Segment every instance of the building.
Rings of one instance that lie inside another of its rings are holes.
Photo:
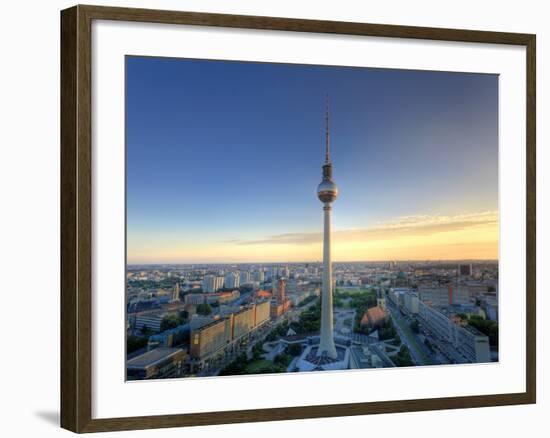
[[[255,313],[254,326],[255,328],[265,323],[269,320],[270,316],[270,302],[266,300],[255,304]]]
[[[410,285],[410,281],[407,277],[405,273],[402,271],[400,271],[395,278],[392,279],[392,285],[395,287],[407,287]]]
[[[149,331],[157,332],[160,331],[161,324],[165,314],[145,314],[136,316],[134,325],[135,329],[139,330],[143,330],[144,327]]]
[[[383,326],[386,321],[388,317],[388,313],[382,308],[378,306],[376,306],[368,309],[364,314],[359,325],[363,326],[367,326],[371,329],[379,328],[379,327]]]
[[[230,272],[226,274],[224,283],[224,287],[228,289],[231,289],[238,288],[240,284],[240,276],[233,272]]]
[[[491,362],[489,341],[488,337],[473,327],[470,326],[462,327],[457,326],[455,333],[455,346],[470,362],[477,363]]]
[[[420,301],[418,314],[425,327],[438,339],[450,345],[464,358],[466,362],[477,363],[490,362],[490,353],[489,338],[478,330],[470,326],[462,326],[455,323],[450,317]]]
[[[152,350],[159,347],[172,347],[183,343],[189,340],[190,328],[190,324],[186,323],[170,329],[164,331],[160,333],[149,336],[148,341],[147,347],[148,351]]]
[[[191,329],[190,340],[190,355],[196,361],[204,361],[211,357],[218,355],[223,355],[226,351],[231,349],[236,346],[256,329],[264,325],[269,320],[270,304],[269,300],[261,302],[244,307],[227,308],[228,311],[223,311],[223,316],[209,317],[209,319],[201,319],[197,325],[194,321],[200,319],[197,317],[192,317],[190,324]]]
[[[172,377],[180,377],[183,373],[183,364],[186,358],[187,354],[185,350],[178,348],[172,348],[160,347],[133,358],[127,361],[127,370],[126,374],[128,380],[169,378]]]
[[[432,304],[434,306],[443,307],[455,304],[465,304],[471,302],[469,287],[457,286],[451,283],[448,284],[443,286],[429,287],[420,286],[418,290],[419,298],[424,302]]]
[[[388,297],[393,304],[400,307],[404,305],[405,295],[411,292],[409,288],[393,288],[389,290]]]
[[[180,286],[179,282],[177,282],[174,287],[173,290],[171,302],[179,302],[180,300]]]
[[[420,301],[417,293],[411,292],[409,292],[404,294],[403,299],[404,308],[405,308],[407,312],[414,315],[418,314],[419,310],[419,301]]]
[[[215,320],[203,326],[191,331],[190,340],[190,353],[193,358],[203,358],[216,352],[229,344],[232,339],[232,318],[228,317]]]
[[[380,290],[377,290],[377,306],[383,308],[381,309],[386,310],[386,299],[384,294],[382,290],[378,289]]]
[[[265,274],[263,270],[260,270],[253,273],[253,279],[255,282],[262,283],[265,281]]]
[[[270,307],[270,317],[273,319],[277,319],[290,309],[291,305],[291,300],[286,297],[286,283],[284,279],[280,279],[278,280],[272,279],[272,299]]]
[[[277,319],[289,310],[291,306],[291,302],[288,298],[284,303],[279,303],[276,301],[272,301],[270,307],[270,315],[271,319]]]
[[[240,297],[240,293],[238,290],[234,290],[230,292],[224,292],[210,293],[204,294],[205,302],[212,304],[217,303],[221,304],[230,302],[235,300]]]
[[[352,346],[350,349],[350,357],[349,368],[352,369],[378,368],[385,367],[395,367],[392,361],[386,356],[383,360],[381,349],[376,349],[365,345],[360,346]]]
[[[255,306],[253,306],[240,310],[232,315],[232,340],[237,340],[246,335],[254,328],[255,324]]]
[[[203,280],[202,285],[203,292],[210,293],[216,292],[223,287],[224,282],[224,278],[219,276],[210,275],[206,275]]]
[[[258,290],[255,294],[257,298],[264,299],[269,299],[272,297],[272,293],[268,291],[264,290]]]
[[[286,287],[286,283],[284,279],[279,279],[278,282],[278,287],[273,289],[273,298],[280,304],[285,302],[286,300],[286,293],[285,291]]]
[[[472,276],[473,271],[472,269],[472,265],[471,263],[469,264],[459,264],[457,269],[459,277],[460,276]]]
[[[187,305],[196,305],[203,304],[205,301],[205,294],[199,293],[189,293],[184,296],[184,303]]]
[[[251,276],[250,272],[246,271],[241,271],[239,274],[239,281],[241,285],[250,284],[251,282]]]

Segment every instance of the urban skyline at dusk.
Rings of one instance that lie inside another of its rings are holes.
[[[334,175],[342,194],[333,207],[333,261],[498,259],[498,79],[496,75],[193,60],[127,57],[127,239],[129,264],[166,263],[227,263],[319,261],[322,255],[322,211],[315,194],[323,159],[325,94],[331,95],[331,128]]]

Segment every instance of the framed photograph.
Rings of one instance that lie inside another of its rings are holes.
[[[61,426],[76,433],[535,403],[535,35],[495,32],[75,5],[61,12]]]

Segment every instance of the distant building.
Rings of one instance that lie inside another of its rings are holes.
[[[185,295],[184,299],[184,303],[187,305],[196,305],[203,304],[205,301],[205,294],[199,293],[190,293]]]
[[[177,348],[170,348],[160,347],[133,358],[127,361],[127,380],[148,379],[178,377],[182,375],[184,361],[187,355],[185,350]]]
[[[286,296],[286,291],[285,280],[281,279],[278,280],[272,279],[272,298],[270,311],[270,315],[272,319],[276,319],[284,314],[291,306],[291,302]]]
[[[138,315],[135,320],[134,328],[138,330],[142,330],[145,326],[148,330],[156,332],[160,331],[161,324],[165,314],[146,314],[144,315]]]
[[[250,284],[251,282],[251,276],[250,272],[246,271],[241,271],[239,274],[239,279],[240,285]]]
[[[274,293],[273,298],[280,304],[285,302],[286,298],[286,284],[285,280],[279,278],[278,282],[278,286],[274,291]]]
[[[458,275],[461,276],[472,276],[472,265],[471,263],[469,264],[459,264],[458,267]]]
[[[258,290],[256,293],[256,297],[262,299],[270,299],[272,296],[271,292],[264,290]]]
[[[410,284],[410,282],[406,275],[403,271],[400,271],[397,275],[392,281],[392,285],[395,287],[408,287]]]
[[[178,281],[173,288],[172,302],[179,302],[180,300],[180,285]]]
[[[233,272],[230,272],[226,274],[225,278],[224,287],[233,289],[234,288],[238,288],[240,284],[240,278],[237,274]]]
[[[377,306],[383,308],[381,309],[386,310],[386,299],[382,290],[378,290],[377,293]]]
[[[469,289],[466,287],[454,285],[450,283],[448,285],[435,287],[419,287],[418,291],[419,297],[422,301],[430,303],[434,306],[443,307],[455,304],[465,304],[471,301]]]
[[[210,275],[206,275],[203,280],[202,287],[204,292],[210,293],[215,292],[216,292],[223,287],[224,282],[224,278],[219,276]]]
[[[409,292],[404,294],[404,306],[406,310],[410,313],[414,315],[418,314],[419,308],[419,299],[418,294],[413,292]]]
[[[265,279],[265,275],[263,271],[261,270],[254,272],[253,277],[254,281],[256,282],[263,283]]]

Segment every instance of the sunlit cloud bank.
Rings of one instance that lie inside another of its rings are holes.
[[[475,213],[450,216],[421,215],[400,217],[384,223],[379,223],[372,227],[357,229],[337,230],[333,231],[333,239],[335,243],[344,242],[360,242],[377,240],[391,240],[401,237],[430,236],[438,233],[463,231],[465,230],[498,225],[498,212],[490,211],[489,212]],[[235,239],[225,242],[240,245],[292,244],[300,245],[321,243],[322,239],[322,232],[313,233],[288,233],[268,236],[264,239],[254,240],[239,240]]]
[[[390,221],[377,223],[369,227],[333,230],[333,257],[334,261],[374,260],[485,259],[498,259],[498,211],[489,211],[450,216],[442,215],[422,215],[398,217]],[[226,240],[211,242],[190,242],[183,238],[176,238],[160,243],[153,243],[146,245],[129,246],[128,263],[165,263],[270,262],[317,261],[322,258],[322,232],[297,232],[273,235],[252,239],[241,239],[232,236]]]

